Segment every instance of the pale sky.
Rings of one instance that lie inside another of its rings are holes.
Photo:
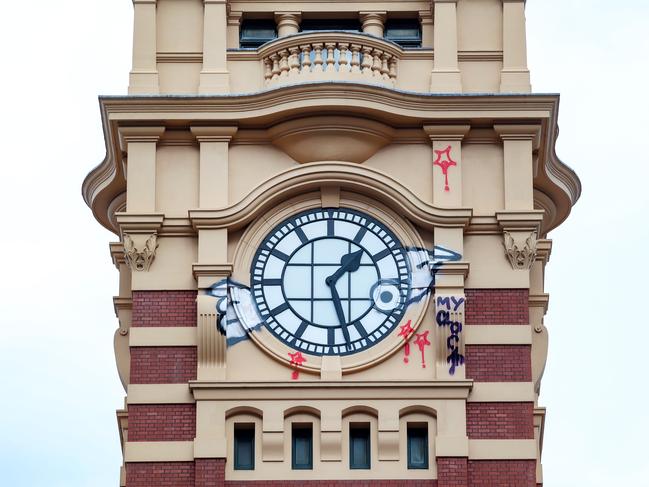
[[[0,202],[4,209],[1,249],[3,256],[0,310],[0,474],[4,486],[116,487],[121,459],[115,410],[123,405],[124,393],[115,370],[112,341],[117,324],[110,297],[117,293],[117,273],[110,261],[107,243],[116,239],[95,221],[79,193],[83,178],[105,155],[97,95],[126,93],[131,55],[132,6],[129,0],[4,1],[0,22],[0,41],[3,48],[0,131],[2,172]],[[549,236],[556,241],[545,283],[551,298],[546,324],[550,333],[550,352],[539,405],[548,407],[543,459],[547,487],[649,486],[649,463],[646,458],[649,433],[646,345],[649,341],[649,326],[645,306],[649,266],[643,250],[649,240],[649,226],[641,220],[649,211],[647,116],[649,112],[649,2],[645,0],[531,0],[527,2],[529,62],[535,92],[561,92],[559,158],[576,170],[583,184],[583,196],[564,225]]]

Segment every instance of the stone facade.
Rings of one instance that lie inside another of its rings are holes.
[[[224,0],[134,0],[134,40],[129,95],[100,98],[107,156],[84,180],[83,195],[98,222],[118,236],[109,248],[121,282],[114,303],[119,323],[114,344],[118,373],[127,393],[125,407],[117,412],[124,458],[120,485],[186,487],[312,485],[477,487],[542,485],[541,458],[545,409],[539,406],[540,384],[546,359],[548,333],[543,321],[549,298],[544,289],[544,272],[553,245],[547,234],[566,219],[582,190],[577,176],[555,156],[559,96],[531,94],[526,57],[524,0],[349,1],[335,2]],[[362,442],[352,444],[354,431],[363,430]],[[295,443],[306,427],[306,443]],[[305,451],[309,464],[296,460]]]

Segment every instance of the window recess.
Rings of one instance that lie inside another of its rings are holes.
[[[396,43],[405,48],[420,48],[422,45],[422,35],[420,23],[418,19],[388,19],[385,25],[385,32],[384,37],[389,40]]]
[[[371,465],[371,455],[370,450],[371,446],[370,439],[370,427],[369,423],[351,423],[349,433],[350,469],[370,469]]]
[[[292,468],[295,470],[309,470],[313,469],[313,429],[312,424],[296,423],[292,423]]]
[[[234,429],[234,470],[254,470],[255,466],[255,424],[235,424]]]
[[[409,423],[407,426],[407,463],[408,469],[428,469],[429,467],[428,456],[428,425],[424,423]]]
[[[246,19],[242,21],[240,29],[240,48],[257,48],[267,42],[271,41],[277,37],[277,33],[275,21],[272,19]]]

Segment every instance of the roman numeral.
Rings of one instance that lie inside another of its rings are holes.
[[[367,229],[363,227],[362,226],[354,238],[353,240],[355,244],[360,244],[360,243],[364,237],[367,232]]]
[[[384,250],[378,253],[373,255],[372,257],[374,261],[379,261],[384,258],[391,254],[391,251],[388,249],[384,249]]]

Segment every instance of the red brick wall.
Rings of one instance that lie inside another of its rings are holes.
[[[467,487],[467,458],[461,458],[437,457],[438,487]]]
[[[531,359],[531,345],[467,345],[465,353],[466,363],[466,377],[479,382],[528,382],[532,380]]]
[[[475,461],[473,460],[468,462],[469,482],[468,486],[475,487],[536,487],[536,464],[535,460],[486,460]]]
[[[141,463],[126,463],[126,483],[127,487],[195,487],[194,462],[145,462]]]
[[[192,441],[196,436],[196,408],[194,404],[157,404],[145,405],[133,404],[128,406],[128,441]]]
[[[437,480],[430,480],[339,480],[321,480],[299,481],[287,481],[283,480],[267,481],[262,480],[252,481],[225,481],[225,487],[328,487],[350,486],[359,487],[438,487]]]
[[[467,434],[469,438],[478,439],[534,439],[533,414],[533,402],[490,402],[488,403],[467,403]]]
[[[137,327],[176,326],[186,327],[191,326],[196,326],[196,316],[197,310],[196,301],[197,291],[133,291],[132,296],[133,301],[132,320],[132,326]]]
[[[526,289],[465,289],[466,300],[465,311],[465,321],[467,325],[492,324],[505,324],[509,325],[518,324],[529,324],[529,291]]]
[[[197,347],[133,347],[129,350],[131,355],[130,384],[153,384],[184,383],[196,379],[197,367]]]
[[[195,459],[195,487],[221,487],[224,485],[225,473],[225,459]]]

